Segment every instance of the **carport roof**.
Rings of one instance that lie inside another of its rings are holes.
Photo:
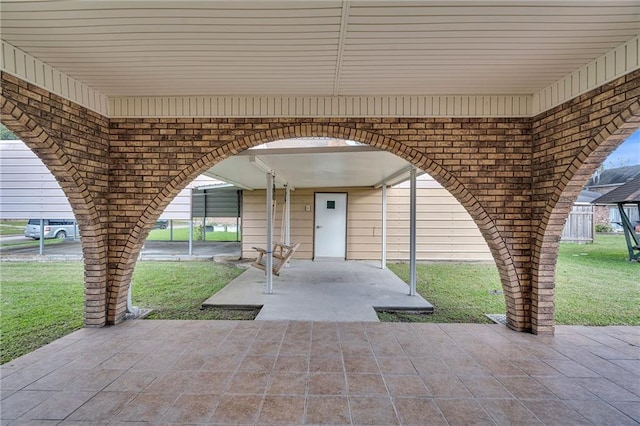
[[[276,186],[281,187],[286,184],[291,188],[365,187],[381,186],[384,182],[389,186],[407,179],[411,167],[408,162],[388,152],[379,150],[357,142],[336,140],[324,138],[292,139],[277,141],[250,149],[228,158],[209,169],[204,175],[227,182],[248,190],[266,188],[265,174],[270,171],[276,175]]]

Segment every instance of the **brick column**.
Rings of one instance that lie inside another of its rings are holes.
[[[533,121],[533,132],[534,150],[532,166],[533,178],[533,220],[536,225],[533,230],[534,246],[532,268],[532,331],[539,334],[553,333],[555,306],[555,275],[558,247],[563,227],[572,205],[589,178],[612,151],[640,126],[640,70],[615,80],[535,117]]]
[[[109,150],[108,145],[108,120],[102,116],[5,73],[1,73],[2,93],[0,100],[3,124],[18,136],[43,162],[56,178],[70,202],[81,232],[85,272],[85,326],[100,326],[106,324],[107,288],[107,227],[109,219],[107,206]]]

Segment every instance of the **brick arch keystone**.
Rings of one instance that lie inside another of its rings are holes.
[[[447,189],[462,204],[478,226],[488,245],[498,268],[505,296],[508,323],[511,328],[522,331],[528,329],[528,325],[523,320],[526,316],[520,281],[509,248],[496,225],[477,198],[454,176],[443,166],[425,156],[422,152],[380,134],[364,130],[324,124],[311,123],[285,126],[281,128],[258,131],[216,148],[203,156],[173,178],[155,197],[145,210],[131,232],[126,244],[127,249],[119,265],[119,274],[115,274],[109,303],[111,313],[116,312],[115,316],[110,316],[110,321],[117,322],[123,320],[127,294],[136,261],[144,240],[153,224],[174,197],[190,182],[214,164],[249,148],[276,140],[306,137],[328,137],[358,141],[399,156],[429,174]]]
[[[560,240],[564,225],[574,203],[588,180],[607,157],[611,153],[635,131],[640,128],[640,100],[635,100],[618,114],[587,143],[573,159],[571,163],[557,182],[556,188],[547,204],[535,235],[535,242],[533,250],[532,293],[532,309],[539,315],[531,315],[534,329],[541,328],[541,322],[553,323],[555,308],[553,303],[555,284],[556,262]],[[551,295],[551,304],[549,299]]]
[[[84,321],[86,326],[101,326],[106,324],[107,290],[106,286],[107,264],[105,258],[107,233],[99,223],[99,215],[92,196],[81,175],[55,138],[51,136],[46,130],[11,101],[0,94],[0,110],[2,114],[2,123],[17,136],[34,152],[56,179],[68,199],[80,229],[84,263],[84,290],[85,300]]]

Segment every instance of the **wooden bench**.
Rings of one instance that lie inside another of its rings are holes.
[[[281,268],[288,262],[299,246],[299,242],[290,245],[286,245],[282,243],[275,243],[273,249],[272,255],[273,261],[272,270],[274,275],[278,276]],[[258,252],[258,258],[251,265],[266,272],[266,260],[267,250],[259,247],[251,247]]]

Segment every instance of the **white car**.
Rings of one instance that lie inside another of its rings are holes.
[[[79,231],[75,220],[61,219],[44,219],[44,238],[48,239],[52,238],[65,239],[69,237],[75,237],[79,236]],[[40,225],[41,223],[41,219],[30,219],[28,222],[24,232],[25,237],[36,239],[40,239],[41,233]]]

